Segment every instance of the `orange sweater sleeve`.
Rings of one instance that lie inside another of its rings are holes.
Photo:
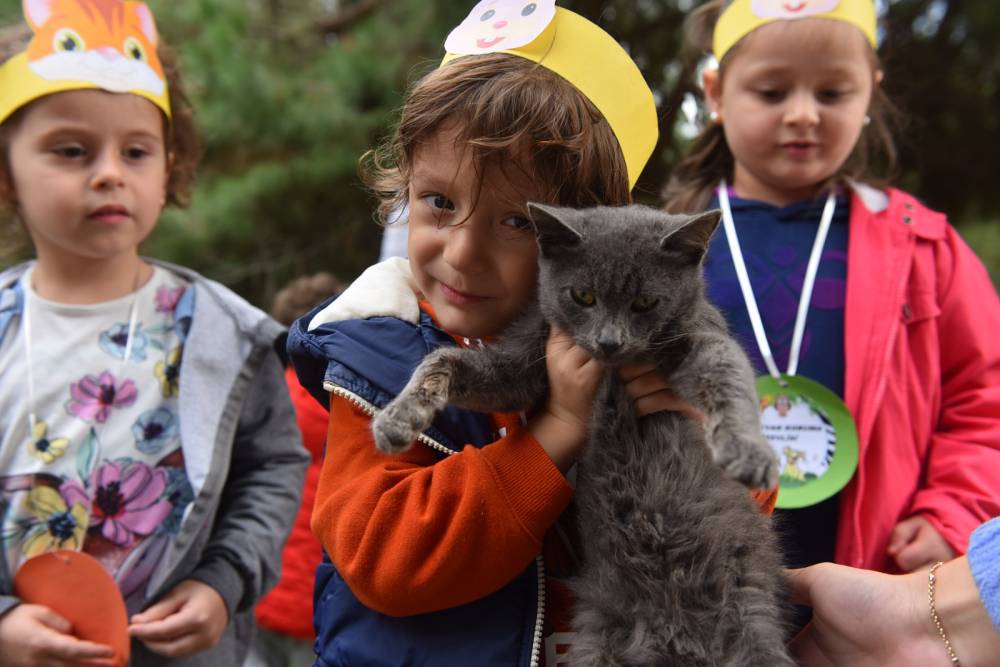
[[[505,437],[482,448],[470,446],[444,459],[421,443],[402,455],[384,456],[375,449],[368,416],[345,399],[334,396],[331,401],[327,448],[314,506],[312,526],[339,573],[362,603],[387,615],[404,616],[430,612],[472,602],[500,589],[524,570],[542,548],[543,536],[571,501],[572,489],[531,434],[525,428],[515,428]]]

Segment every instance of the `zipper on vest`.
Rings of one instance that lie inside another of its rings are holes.
[[[537,607],[534,631],[532,645],[530,667],[539,667],[541,655],[546,601],[545,572],[544,558],[540,553],[536,558],[537,584]]]
[[[324,381],[323,388],[330,393],[345,399],[367,414],[369,417],[373,417],[380,411],[377,407],[356,394],[345,389],[329,381]],[[418,441],[438,451],[447,455],[452,455],[458,452],[449,448],[423,433],[420,433],[417,437]]]
[[[539,667],[541,663],[541,657],[546,601],[545,572],[544,557],[540,554],[535,558],[537,577],[537,606],[530,661],[530,667]],[[370,417],[374,417],[379,412],[378,408],[368,401],[353,393],[329,381],[324,381],[323,388],[330,393],[348,401]],[[447,455],[452,455],[457,453],[421,432],[418,436],[419,441],[432,448]]]

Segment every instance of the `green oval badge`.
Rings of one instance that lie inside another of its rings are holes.
[[[821,384],[803,377],[782,375],[781,381],[767,375],[757,377],[757,388],[760,399],[762,431],[778,455],[780,468],[779,489],[776,507],[784,509],[807,507],[818,503],[836,494],[851,480],[857,467],[859,452],[856,425],[846,406],[838,396]]]

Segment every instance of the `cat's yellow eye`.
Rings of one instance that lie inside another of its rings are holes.
[[[658,303],[658,299],[646,296],[641,296],[632,301],[630,308],[633,312],[642,313],[650,311]]]
[[[571,295],[575,302],[583,306],[588,307],[593,306],[596,302],[595,296],[590,292],[576,288],[571,288]]]
[[[70,28],[62,28],[56,32],[53,38],[53,48],[55,52],[81,52],[86,49],[86,45],[83,39],[78,32]]]
[[[123,51],[127,58],[138,61],[144,62],[148,62],[147,52],[139,40],[134,37],[127,37],[123,46]]]

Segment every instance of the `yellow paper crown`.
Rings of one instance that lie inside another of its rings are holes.
[[[626,52],[608,33],[584,18],[568,10],[554,7],[554,0],[535,2],[512,0],[484,0],[473,9],[468,18],[451,33],[445,45],[448,52],[441,65],[463,55],[500,52],[520,56],[543,66],[564,78],[588,98],[606,119],[618,141],[626,164],[630,187],[634,186],[654,148],[658,137],[657,113],[652,93],[638,68]]]
[[[164,74],[156,52],[158,36],[153,15],[144,3],[118,0],[23,0],[24,18],[35,34],[25,51],[14,56],[0,66],[0,123],[26,104],[47,95],[71,90],[98,89],[116,93],[132,93],[150,100],[170,118],[170,103]]]
[[[715,27],[713,38],[713,54],[720,63],[728,51],[746,35],[764,25],[777,21],[810,18],[820,18],[844,21],[856,26],[863,32],[874,49],[877,45],[875,8],[873,0],[736,0],[721,13]]]

